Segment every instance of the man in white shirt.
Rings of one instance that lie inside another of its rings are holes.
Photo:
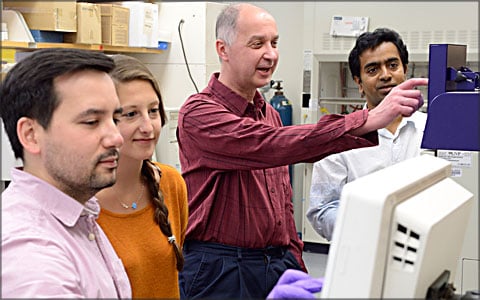
[[[400,115],[392,122],[384,128],[378,130],[379,146],[351,150],[328,156],[314,164],[311,183],[310,196],[310,205],[307,213],[307,217],[316,232],[328,240],[332,239],[341,192],[344,185],[360,177],[420,154],[422,137],[426,121],[426,114],[418,111],[408,118]],[[374,109],[390,91],[394,87],[406,80],[408,60],[408,51],[400,36],[395,31],[384,28],[379,28],[372,32],[366,32],[357,38],[356,43],[349,56],[349,65],[352,76],[357,85],[362,96],[366,97],[366,105],[368,109]]]

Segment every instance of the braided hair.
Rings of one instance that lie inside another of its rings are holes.
[[[146,185],[148,190],[152,196],[154,207],[155,205],[154,220],[159,226],[162,232],[167,238],[169,243],[173,245],[177,263],[176,262],[176,267],[179,272],[183,269],[184,259],[180,248],[172,231],[171,225],[168,219],[168,209],[164,202],[164,195],[159,187],[161,175],[161,170],[150,160],[144,160],[142,166],[141,173],[143,178],[147,184]]]
[[[161,170],[150,160],[148,159],[143,161],[141,172],[142,177],[152,198],[155,209],[154,214],[154,220],[160,228],[162,233],[166,236],[169,243],[173,246],[177,261],[176,266],[179,272],[183,269],[184,259],[180,248],[172,231],[168,216],[169,214],[168,209],[164,202],[164,196],[159,186],[161,177]],[[152,86],[160,101],[159,106],[160,117],[162,126],[166,124],[166,114],[164,109],[159,87],[155,77],[143,63],[137,59],[123,54],[117,54],[112,56],[115,66],[110,74],[116,85],[138,79],[148,81]]]

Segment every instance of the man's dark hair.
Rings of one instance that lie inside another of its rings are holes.
[[[348,58],[349,66],[351,72],[352,78],[358,77],[360,80],[360,55],[365,51],[370,49],[374,49],[384,42],[391,42],[395,45],[398,50],[404,69],[406,69],[408,62],[408,53],[407,48],[400,36],[396,31],[386,28],[379,28],[374,31],[362,33],[357,39],[354,47],[351,51]]]
[[[58,106],[61,100],[56,95],[53,83],[54,79],[62,75],[88,69],[96,70],[108,73],[113,69],[114,63],[112,59],[103,53],[85,50],[52,48],[35,51],[20,61],[9,71],[0,86],[0,116],[2,120],[16,158],[23,158],[23,149],[16,132],[17,121],[22,117],[28,117],[38,121],[43,128],[48,129],[54,111]]]

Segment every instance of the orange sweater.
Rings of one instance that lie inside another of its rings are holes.
[[[176,259],[172,244],[168,243],[167,239],[153,219],[154,205],[149,205],[143,209],[127,214],[118,214],[102,209],[99,217],[98,222],[106,234],[124,265],[131,284],[133,298],[179,298],[178,273],[176,269]],[[178,244],[183,247],[188,217],[188,209],[186,185],[180,173],[171,166],[156,163],[160,168],[162,172],[160,187],[163,193],[166,205],[169,211],[169,219]]]

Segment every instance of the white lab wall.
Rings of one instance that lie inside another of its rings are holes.
[[[314,53],[323,55],[322,60],[347,61],[347,54],[353,46],[355,38],[341,37],[334,38],[329,35],[331,19],[333,15],[354,16],[362,16],[369,17],[369,31],[379,27],[388,27],[397,30],[407,45],[412,61],[428,61],[428,44],[433,43],[456,43],[467,44],[467,49],[469,56],[469,60],[478,60],[478,2],[468,1],[438,1],[434,2],[428,1],[419,2],[415,1],[401,2],[365,1],[337,2],[320,1],[315,3],[314,8],[310,12],[313,16],[315,30]]]
[[[285,95],[294,102],[294,124],[300,123],[300,97],[302,90],[303,49],[311,49],[316,57],[316,61],[329,62],[347,61],[348,54],[354,44],[355,38],[340,37],[334,38],[329,35],[331,19],[333,15],[358,16],[365,16],[370,17],[369,30],[382,26],[390,27],[398,31],[406,43],[409,50],[411,62],[428,62],[428,43],[462,43],[467,44],[468,61],[478,61],[478,3],[473,1],[453,2],[378,2],[359,1],[349,2],[338,1],[276,2],[261,2],[250,2],[268,10],[276,18],[280,37],[279,49],[280,53],[280,62],[273,79],[283,79]],[[404,20],[408,15],[408,23]],[[332,76],[338,75],[332,72]],[[462,16],[453,18],[452,16]],[[454,19],[458,21],[448,21]]]
[[[158,80],[165,107],[179,107],[191,94],[196,93],[195,84],[200,92],[206,86],[212,72],[219,70],[219,61],[215,49],[215,23],[217,15],[226,4],[211,2],[161,2],[159,12],[159,26],[162,31],[170,33],[171,41],[168,49],[160,55],[152,54],[136,54],[132,55],[144,61]],[[181,44],[183,40],[185,55],[187,59],[191,75],[195,83],[193,84],[188,73]],[[181,39],[179,32],[179,25],[181,20],[185,21],[180,25]]]

